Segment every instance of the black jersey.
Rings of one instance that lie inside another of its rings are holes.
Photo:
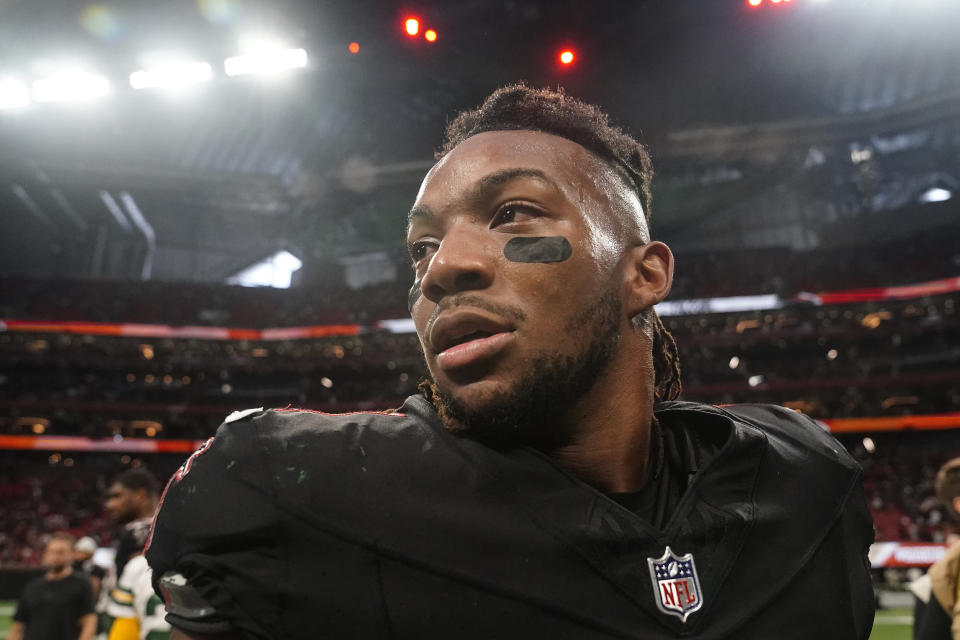
[[[40,576],[30,581],[26,586],[17,605],[13,620],[25,624],[24,640],[74,640],[78,637],[83,616],[94,614],[93,591],[86,574],[73,572],[63,578],[51,580],[44,576]]]
[[[122,574],[126,563],[134,556],[142,553],[153,520],[149,517],[136,519],[124,524],[115,547],[115,554],[114,558],[115,572],[114,579],[118,579]]]
[[[420,395],[411,397],[397,413],[332,415],[298,410],[259,410],[233,417],[170,479],[146,550],[157,591],[165,599],[170,623],[202,634],[237,628],[250,638],[529,638],[866,639],[872,625],[874,601],[866,553],[873,536],[858,465],[836,440],[805,416],[778,407],[749,405],[722,408],[681,402],[660,403],[654,409],[673,457],[658,482],[674,483],[638,513],[568,474],[545,455],[525,447],[499,451],[445,431],[429,403]],[[643,515],[667,510],[659,523]]]

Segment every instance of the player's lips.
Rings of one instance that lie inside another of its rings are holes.
[[[508,345],[514,339],[514,328],[503,321],[472,310],[458,309],[441,314],[430,329],[429,335],[431,348],[436,355],[436,362],[441,369],[452,369],[464,367],[495,355]]]

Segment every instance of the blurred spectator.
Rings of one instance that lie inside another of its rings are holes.
[[[51,537],[45,548],[43,562],[47,572],[27,584],[18,602],[13,624],[7,636],[8,640],[92,640],[96,629],[96,619],[93,606],[93,594],[89,581],[85,575],[73,571],[71,564],[74,540],[72,536],[61,532]]]
[[[916,640],[952,640],[960,637],[960,543],[955,542],[948,549],[946,554],[930,568],[926,576],[928,589],[914,585],[914,592],[924,604],[918,605],[914,628]],[[952,518],[960,520],[960,458],[954,458],[943,465],[937,474],[935,482],[935,488],[937,496]]]

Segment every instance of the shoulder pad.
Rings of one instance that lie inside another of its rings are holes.
[[[724,411],[763,430],[769,437],[776,438],[781,445],[791,447],[801,447],[819,451],[827,459],[831,459],[859,472],[861,467],[856,461],[825,427],[824,423],[815,420],[803,413],[777,405],[765,404],[739,404],[722,407]]]
[[[254,408],[234,411],[225,418],[224,423],[230,423],[235,422],[264,411],[263,406],[258,408]]]

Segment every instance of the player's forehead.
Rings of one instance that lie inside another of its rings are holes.
[[[539,172],[561,190],[572,193],[580,198],[597,188],[596,174],[604,170],[602,163],[589,151],[577,143],[562,137],[538,131],[494,131],[477,134],[463,141],[436,164],[425,177],[417,197],[417,202],[433,205],[442,204],[445,199],[454,198],[472,190],[486,177],[507,170],[530,170],[529,175]]]

